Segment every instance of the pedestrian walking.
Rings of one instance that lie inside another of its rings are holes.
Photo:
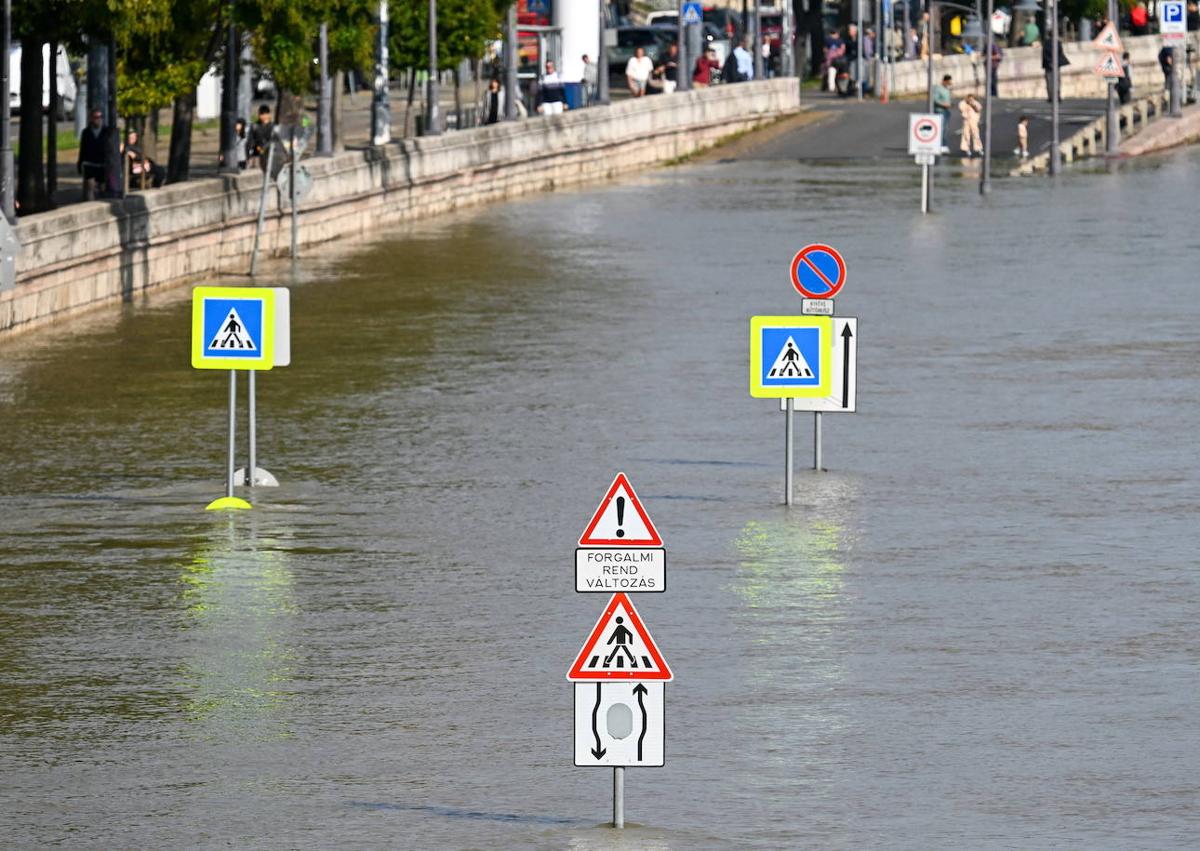
[[[598,73],[597,66],[591,62],[588,54],[582,54],[583,69],[582,82],[584,90],[584,102],[586,106],[590,106],[594,104],[597,96],[598,78]]]
[[[1171,86],[1171,80],[1174,68],[1174,49],[1170,46],[1164,45],[1161,49],[1158,55],[1158,59],[1164,78],[1164,89],[1170,90]]]
[[[1030,120],[1029,115],[1021,115],[1018,121],[1017,128],[1017,140],[1018,144],[1013,154],[1022,158],[1027,158],[1029,154],[1028,131]]]
[[[1139,0],[1129,14],[1130,27],[1131,33],[1135,36],[1147,35],[1149,31],[1149,15],[1146,4]]]
[[[731,54],[735,61],[739,81],[749,81],[754,79],[754,60],[751,51],[751,39],[746,35]]]
[[[271,109],[268,105],[264,104],[259,107],[256,122],[252,127],[249,135],[247,164],[256,166],[265,171],[274,128],[271,113]]]
[[[113,130],[103,124],[103,113],[98,109],[93,109],[89,115],[89,122],[80,135],[77,163],[77,172],[83,179],[83,200],[91,200],[97,193],[102,194],[106,193],[108,151]]]
[[[1123,76],[1117,80],[1115,86],[1117,94],[1122,105],[1129,103],[1131,99],[1132,83],[1132,70],[1129,51],[1122,54],[1121,64]]]
[[[646,54],[644,48],[639,46],[635,50],[635,55],[628,60],[625,70],[628,88],[632,97],[641,97],[645,95],[648,81],[654,69],[654,63]]]
[[[952,102],[952,78],[950,74],[944,75],[940,84],[934,86],[933,93],[934,113],[942,117],[941,153],[949,153],[949,148],[946,143],[951,114]]]
[[[720,64],[716,57],[716,51],[711,47],[706,47],[703,55],[697,59],[693,71],[692,79],[694,87],[709,87],[713,82],[714,72],[720,74]]]
[[[669,46],[665,59],[654,69],[653,76],[656,80],[651,84],[661,88],[663,93],[670,94],[676,90],[678,82],[678,46],[673,43]]]
[[[1054,91],[1054,79],[1051,42],[1047,40],[1042,42],[1042,66],[1046,81],[1047,101],[1052,102],[1056,99],[1061,103],[1061,70],[1059,74],[1059,84],[1057,92]],[[1060,69],[1070,64],[1065,54],[1061,39],[1058,43],[1058,59],[1057,64]]]
[[[982,156],[983,151],[982,139],[980,132],[980,123],[982,112],[982,108],[979,102],[973,94],[969,94],[959,101],[959,109],[963,124],[961,136],[960,149],[964,157]]]
[[[998,85],[999,69],[1003,59],[1003,51],[997,41],[993,39],[990,59],[991,61],[991,84],[990,89],[992,98],[999,98]]]

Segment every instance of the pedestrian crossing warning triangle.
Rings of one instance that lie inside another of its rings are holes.
[[[220,325],[219,329],[207,348],[213,350],[257,351],[257,347],[235,307],[231,308],[227,317]]]
[[[1124,73],[1120,63],[1114,54],[1110,53],[1095,68],[1095,73],[1103,77],[1110,78],[1119,78],[1124,77]]]
[[[789,335],[769,371],[767,378],[813,378],[813,372],[791,335]]]
[[[610,681],[671,681],[673,675],[626,593],[616,593],[610,600],[566,676],[572,682]]]
[[[662,547],[662,540],[624,473],[619,472],[579,540],[580,547],[597,546]]]
[[[1118,53],[1123,52],[1123,45],[1120,39],[1116,28],[1112,22],[1108,22],[1102,29],[1095,39],[1091,43],[1095,47]]]

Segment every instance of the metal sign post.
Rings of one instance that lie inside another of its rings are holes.
[[[250,370],[248,407],[250,416],[249,442],[252,472],[256,453],[254,371],[288,365],[290,361],[290,300],[288,289],[278,288],[197,287],[193,294],[191,364],[195,369],[224,369],[229,371],[228,428],[225,496],[210,503],[207,508],[211,510],[252,508],[249,502],[234,496],[234,486],[242,482],[243,471],[236,469],[236,418],[237,370]]]
[[[624,767],[615,767],[613,779],[613,826],[617,829],[623,829],[625,825],[624,810]]]
[[[919,113],[909,114],[908,152],[922,168],[921,210],[923,214],[928,213],[930,206],[930,191],[931,175],[930,170],[941,148],[942,126],[943,116],[931,112],[923,114]]]
[[[793,398],[786,399],[785,428],[786,441],[785,446],[785,505],[789,506],[793,504],[794,441],[794,416],[795,408]]]
[[[268,153],[266,169],[263,175],[263,181],[260,196],[260,202],[250,264],[249,274],[252,278],[255,274],[260,241],[265,222],[265,215],[268,199],[268,192],[271,183],[275,152],[277,142],[273,131],[271,139],[268,145]]]
[[[750,359],[750,393],[753,398],[778,398],[785,417],[785,454],[784,505],[794,504],[795,410],[813,411],[813,471],[823,471],[823,412],[853,413],[856,409],[857,379],[857,318],[834,315],[833,296],[843,288],[846,278],[846,264],[841,255],[828,245],[812,244],[795,254],[790,269],[793,288],[804,297],[801,316],[751,316]]]
[[[296,201],[297,171],[297,163],[298,155],[296,143],[296,127],[294,123],[290,127],[289,197],[291,210],[291,233],[290,256],[294,261],[298,255],[297,247],[298,241],[298,214]]]

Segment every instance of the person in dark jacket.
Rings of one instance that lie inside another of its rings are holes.
[[[1158,59],[1164,78],[1164,88],[1169,90],[1171,87],[1171,79],[1174,68],[1174,51],[1173,47],[1164,45],[1158,55]]]
[[[1058,91],[1054,92],[1053,77],[1053,66],[1051,58],[1051,39],[1045,39],[1042,43],[1042,66],[1045,74],[1047,95],[1047,100],[1052,103],[1056,96],[1061,103],[1061,71],[1059,75],[1059,84]],[[1061,39],[1058,41],[1058,63],[1059,68],[1069,65],[1069,61],[1065,55]]]
[[[89,115],[89,125],[81,132],[77,162],[77,172],[83,179],[84,200],[91,200],[98,187],[102,192],[106,186],[107,165],[112,129],[103,125],[103,112],[95,108]]]
[[[250,129],[248,146],[248,165],[253,164],[266,171],[269,151],[272,141],[274,125],[271,119],[271,108],[264,104],[258,110],[257,121]]]
[[[1123,72],[1123,76],[1116,81],[1115,88],[1121,104],[1127,104],[1131,101],[1132,79],[1132,70],[1129,51],[1122,53],[1121,65]]]

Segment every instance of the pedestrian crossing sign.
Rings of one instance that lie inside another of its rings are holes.
[[[623,680],[644,681],[671,681],[673,676],[666,662],[626,593],[619,592],[614,594],[576,658],[567,675],[568,681],[579,682]]]
[[[267,370],[276,365],[275,339],[277,327],[276,306],[277,290],[272,288],[198,287],[193,292],[192,333],[192,367],[202,369]]]
[[[755,316],[751,321],[750,394],[757,398],[817,398],[829,396],[832,388],[833,358],[833,318],[826,316]]]

